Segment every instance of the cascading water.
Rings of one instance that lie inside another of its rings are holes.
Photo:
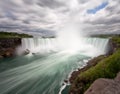
[[[83,60],[87,60],[93,57],[98,55],[105,54],[106,49],[108,41],[108,39],[94,38],[81,38],[82,41],[84,41],[84,42],[80,42],[80,48],[76,47],[74,47],[78,44],[74,44],[73,46],[69,45],[68,44],[68,49],[66,49],[67,44],[63,45],[59,40],[60,39],[50,38],[43,39],[39,38],[24,38],[26,39],[22,39],[22,45],[19,49],[19,51],[26,50],[24,49],[29,49],[31,53],[39,53],[37,54],[29,54],[25,56],[20,56],[13,58],[4,59],[0,61],[0,94],[57,94],[61,94],[63,88],[60,88],[63,86],[64,88],[65,84],[63,85],[65,79],[68,79],[69,74],[74,70],[78,68],[82,67],[86,65],[86,62]],[[75,51],[72,50],[75,49]],[[48,54],[43,54],[46,53]]]
[[[56,42],[54,38],[49,39],[49,38],[44,39],[40,38],[33,38],[35,39],[31,38],[26,38],[22,39],[22,45],[20,49],[22,49],[24,52],[25,49],[29,49],[29,50],[34,53],[41,52],[45,52],[43,53],[48,52],[49,52],[53,50],[56,50],[57,46],[56,48]]]
[[[80,42],[80,44],[76,45],[79,47],[75,47],[77,46],[73,44],[71,45],[63,43],[61,47],[61,44],[58,39],[52,38],[45,38],[47,39],[39,38],[25,38],[23,39],[22,40],[22,46],[18,49],[22,49],[20,50],[19,51],[23,50],[21,51],[26,51],[24,50],[29,49],[31,53],[44,53],[55,52],[59,52],[61,51],[63,52],[80,51],[82,54],[91,55],[89,56],[94,55],[92,56],[96,55],[94,56],[101,54],[105,54],[106,52],[106,48],[108,41],[108,39],[94,38],[83,38],[79,39],[83,41],[81,42],[79,40],[78,44]],[[62,46],[65,45],[65,47]]]

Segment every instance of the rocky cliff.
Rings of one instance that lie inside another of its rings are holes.
[[[15,51],[16,47],[18,47],[21,43],[21,39],[19,38],[0,38],[0,58],[14,56],[15,55]]]

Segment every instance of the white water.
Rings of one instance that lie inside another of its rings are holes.
[[[81,54],[94,57],[95,56],[97,56],[101,54],[105,54],[106,52],[106,48],[108,41],[108,39],[94,38],[80,38],[80,41],[75,40],[72,42],[71,40],[67,40],[68,42],[63,41],[65,40],[59,41],[59,39],[51,38],[50,39],[48,38],[44,39],[40,38],[33,38],[35,39],[31,38],[24,38],[26,39],[22,39],[22,45],[19,49],[18,51],[19,51],[18,53],[27,50],[25,49],[29,49],[31,53],[43,53],[58,52],[74,53],[75,53],[79,51],[81,52]]]
[[[94,38],[81,38],[82,42],[79,42],[84,44],[80,44],[81,47],[78,49],[75,44],[71,47],[68,46],[68,49],[65,48],[67,47],[61,46],[58,44],[60,43],[58,39],[50,39],[46,38],[46,39],[35,38],[32,38],[28,39],[23,39],[22,41],[22,45],[19,49],[19,51],[21,51],[25,49],[29,49],[31,53],[37,53],[34,55],[30,54],[25,56],[19,56],[15,58],[11,58],[4,60],[0,61],[0,70],[1,68],[0,77],[0,94],[56,94],[61,93],[65,85],[62,88],[62,85],[65,79],[68,79],[69,74],[74,70],[83,66],[86,65],[86,61],[91,58],[98,55],[104,54],[106,52],[107,42],[108,44],[108,39]]]

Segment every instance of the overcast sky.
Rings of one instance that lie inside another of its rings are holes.
[[[120,0],[1,0],[0,3],[0,30],[18,32],[23,33],[21,32],[32,34],[51,34],[54,32],[60,32],[61,28],[63,28],[68,24],[72,23],[79,27],[79,31],[85,33],[120,33]]]

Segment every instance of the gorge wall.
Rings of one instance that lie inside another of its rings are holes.
[[[21,45],[21,38],[0,38],[0,58],[8,57],[13,56],[15,55],[15,51],[16,47],[19,47],[17,46]]]

